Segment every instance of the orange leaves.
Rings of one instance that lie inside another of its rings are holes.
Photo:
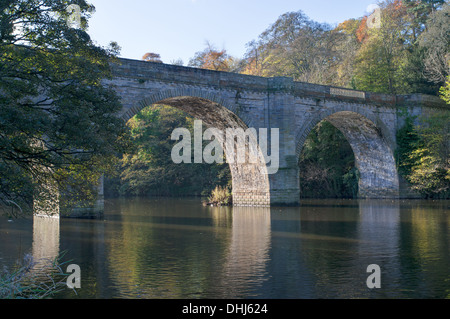
[[[207,47],[203,51],[197,52],[193,58],[189,62],[189,66],[200,68],[213,70],[218,71],[226,71],[231,72],[233,68],[234,61],[233,57],[229,56],[225,49],[219,50],[215,49],[210,43],[207,43]]]
[[[243,74],[261,76],[262,74],[262,66],[261,64],[256,57],[249,57],[247,60],[247,62],[244,69],[240,72]]]
[[[355,34],[356,30],[359,26],[360,24],[360,20],[356,19],[348,19],[338,25],[335,31],[342,31],[347,34]]]
[[[202,68],[214,70],[219,71],[225,71],[229,69],[228,58],[228,54],[227,56],[226,50],[217,51],[215,50],[210,50],[203,55],[202,60]]]
[[[149,52],[147,54],[146,52],[142,58],[142,60],[149,62],[153,62],[162,63],[161,56],[160,58],[160,54]]]
[[[350,19],[343,22],[339,24],[335,30],[336,31],[343,32],[347,34],[355,36],[355,37],[358,41],[360,43],[364,42],[368,37],[368,28],[369,30],[367,23],[368,19],[367,15],[362,18],[358,19]]]
[[[368,30],[367,23],[368,17],[366,16],[364,17],[363,17],[359,26],[356,31],[356,36],[358,40],[361,43],[365,41],[363,40],[366,40],[368,36]]]

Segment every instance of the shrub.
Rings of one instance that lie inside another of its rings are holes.
[[[22,260],[16,264],[11,271],[5,266],[0,273],[0,299],[43,299],[48,298],[67,287],[65,280],[67,276],[62,270],[59,258],[54,260],[44,260],[36,261],[31,254],[26,254]]]
[[[207,205],[222,206],[226,206],[231,205],[232,201],[232,195],[228,187],[216,186],[214,190],[211,193],[211,194],[208,199]]]

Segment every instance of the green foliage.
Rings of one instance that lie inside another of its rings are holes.
[[[341,132],[328,122],[323,121],[309,134],[301,154],[300,165],[300,186],[302,197],[347,198],[353,198],[357,197],[358,191],[358,172],[355,166],[355,161],[353,152],[349,144]]]
[[[393,93],[394,87],[392,70],[392,66],[383,58],[383,49],[381,45],[382,36],[378,36],[367,40],[358,53],[355,59],[355,69],[353,79],[353,84],[355,89],[380,93]]]
[[[102,85],[100,81],[111,76],[110,63],[119,51],[115,43],[109,48],[97,47],[84,30],[93,7],[82,0],[77,2],[81,9],[81,30],[68,27],[66,9],[71,1],[31,1],[19,0],[14,1],[2,1],[0,5],[0,116],[2,129],[0,135],[0,169],[2,176],[0,187],[0,201],[13,201],[30,208],[30,199],[34,195],[31,186],[48,184],[68,193],[93,195],[89,183],[108,171],[115,156],[127,148],[127,136],[126,127],[116,115],[121,106],[118,98],[113,90]]]
[[[50,298],[62,290],[67,288],[66,280],[68,275],[62,269],[63,264],[62,260],[63,254],[54,260],[35,260],[31,255],[27,254],[21,261],[16,264],[14,268],[10,270],[5,266],[0,273],[0,299],[43,299]]]
[[[175,141],[171,140],[171,133],[176,128],[189,128],[193,137],[193,118],[178,109],[160,105],[154,105],[144,109],[128,122],[135,147],[134,151],[124,155],[121,162],[120,173],[120,178],[110,182],[108,186],[110,190],[116,189],[108,195],[119,195],[134,196],[138,195],[167,196],[175,196],[202,195],[209,194],[216,185],[228,185],[232,177],[227,164],[191,164],[185,163],[175,164],[171,158],[171,152]]]
[[[450,5],[446,4],[442,9],[434,12],[429,15],[427,19],[426,28],[424,32],[420,34],[418,40],[420,47],[424,49],[423,71],[427,79],[440,86],[444,85],[446,78],[449,74],[450,66]]]
[[[416,149],[419,143],[419,136],[417,132],[414,128],[414,119],[411,117],[406,117],[405,122],[402,128],[398,130],[397,135],[397,141],[396,160],[398,164],[398,168],[399,174],[406,177],[410,173],[412,168],[414,165],[414,161],[410,157],[412,150]]]
[[[364,28],[364,36],[359,35],[361,45],[354,60],[353,87],[357,89],[380,93],[403,94],[412,93],[437,94],[438,90],[437,82],[442,78],[445,56],[448,51],[448,33],[449,17],[445,12],[449,6],[440,2],[385,0],[380,3],[381,9],[381,22],[379,28]]]
[[[441,97],[447,104],[450,104],[450,76],[448,76],[445,85],[440,89]]]
[[[412,188],[426,197],[439,198],[450,198],[450,146],[448,142],[450,139],[450,112],[444,111],[433,115],[427,119],[420,119],[422,125],[413,125],[413,119],[407,118],[405,124],[399,131],[397,137],[398,148],[397,153],[397,158],[399,165],[399,173],[411,184]]]
[[[422,119],[422,125],[416,128],[420,137],[420,142],[417,148],[412,151],[410,157],[414,164],[408,178],[414,189],[428,197],[439,197],[450,198],[450,147],[449,143],[450,139],[450,111],[442,111],[426,119]]]
[[[208,198],[208,202],[204,203],[207,205],[220,206],[226,206],[231,205],[232,201],[232,195],[228,187],[217,186],[212,190],[211,194]]]
[[[330,25],[318,23],[308,18],[302,11],[285,13],[272,25],[260,35],[258,41],[253,41],[248,44],[249,49],[246,55],[247,64],[243,69],[243,73],[267,76],[287,76],[292,77],[297,81],[324,84],[333,84],[342,83],[342,76],[338,73],[344,68],[339,65],[346,65],[346,58],[352,55],[347,49],[352,47],[351,38],[345,34],[333,31]]]
[[[402,0],[403,3],[407,9],[407,11],[411,16],[412,27],[415,28],[415,34],[419,33],[424,30],[428,18],[430,14],[441,8],[446,4],[446,0]]]

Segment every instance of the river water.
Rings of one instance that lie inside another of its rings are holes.
[[[259,208],[203,207],[198,199],[140,199],[110,199],[106,201],[105,214],[102,220],[63,219],[50,222],[28,218],[9,221],[4,217],[0,217],[0,265],[10,265],[26,253],[32,253],[36,258],[53,257],[65,251],[64,259],[79,266],[81,271],[81,288],[76,290],[77,294],[68,289],[58,294],[56,298],[163,298],[167,299],[204,298],[216,299],[241,298],[303,298],[450,298],[450,201],[326,200],[304,200],[299,208]],[[367,281],[369,276],[379,283],[381,288],[368,288]],[[379,272],[368,272],[368,265],[379,265]]]

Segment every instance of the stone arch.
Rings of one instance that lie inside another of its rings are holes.
[[[361,108],[347,108],[334,108],[325,110],[313,117],[301,128],[297,134],[296,156],[298,161],[305,142],[308,135],[315,126],[321,121],[326,120],[342,132],[349,143],[354,153],[356,166],[360,172],[359,187],[359,197],[366,198],[397,198],[399,194],[399,182],[397,169],[393,150],[395,146],[395,141],[384,124],[380,121],[371,113]]]
[[[185,88],[162,90],[147,96],[125,112],[122,117],[126,122],[145,107],[155,104],[161,104],[166,105],[180,109],[200,120],[208,127],[213,127],[220,130],[225,133],[227,129],[241,129],[245,132],[247,132],[249,122],[246,118],[236,115],[237,111],[237,106],[229,103],[226,99],[217,94],[210,91],[187,87]],[[260,149],[252,135],[247,142],[245,150],[245,158],[250,159],[249,151],[253,146],[260,155],[257,162],[248,162],[227,161],[230,167],[232,178],[233,206],[270,206],[270,190],[267,169]],[[224,152],[227,159],[231,158],[236,155],[236,151],[230,141],[219,138],[219,142],[223,145]]]
[[[127,121],[146,107],[153,104],[157,104],[164,100],[173,99],[181,97],[189,97],[201,99],[209,101],[221,106],[230,111],[234,116],[239,117],[248,127],[251,121],[245,116],[239,114],[237,105],[233,103],[229,103],[229,100],[223,97],[223,96],[211,91],[193,87],[181,87],[171,89],[159,90],[158,92],[150,94],[143,99],[139,101],[134,105],[128,108],[121,116],[124,121]]]

